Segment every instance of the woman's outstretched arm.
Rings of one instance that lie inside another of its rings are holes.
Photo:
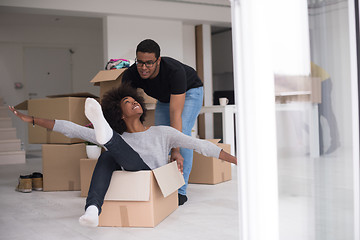
[[[34,116],[30,116],[22,113],[16,110],[13,106],[9,106],[10,111],[11,111],[19,118],[23,121],[29,123],[40,126],[46,128],[52,131],[55,123],[55,120],[40,118]]]
[[[215,144],[203,139],[199,139],[186,135],[179,131],[173,128],[169,127],[163,127],[163,133],[169,136],[171,146],[182,147],[192,149],[205,156],[215,157],[220,159],[237,165],[237,158],[234,156],[226,152]]]
[[[219,159],[232,163],[236,165],[237,165],[237,158],[232,155],[228,153],[223,150],[222,149],[219,155]]]
[[[95,145],[99,143],[96,141],[94,129],[82,126],[66,120],[53,120],[35,117],[24,114],[9,106],[9,109],[19,118],[23,121],[29,123],[33,123],[34,118],[34,124],[62,134],[70,138],[77,138],[94,143]]]

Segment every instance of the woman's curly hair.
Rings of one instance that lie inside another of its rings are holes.
[[[121,134],[127,130],[125,122],[122,118],[123,114],[121,107],[121,100],[125,97],[131,97],[140,104],[143,110],[143,114],[139,117],[142,124],[145,119],[146,111],[147,111],[145,106],[144,99],[137,91],[137,90],[130,85],[123,83],[120,87],[109,90],[104,96],[101,101],[101,104],[104,116],[107,121],[112,129],[117,132]]]

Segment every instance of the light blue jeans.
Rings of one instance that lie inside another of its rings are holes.
[[[191,131],[194,125],[202,106],[203,100],[203,86],[198,88],[194,88],[187,91],[186,94],[184,106],[182,114],[182,132],[187,135],[191,137]],[[186,190],[188,185],[188,181],[192,166],[193,160],[193,149],[189,149],[181,148],[180,152],[184,159],[183,170],[183,176],[186,183],[177,192],[183,195],[186,195]],[[155,125],[165,125],[170,126],[169,103],[163,103],[158,101],[156,105],[155,114]]]

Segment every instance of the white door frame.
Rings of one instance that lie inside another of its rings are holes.
[[[274,75],[272,67],[272,53],[268,38],[271,34],[268,23],[263,24],[262,19],[269,17],[272,12],[268,7],[271,1],[265,0],[231,0],[232,17],[233,51],[235,101],[237,109],[236,122],[236,129],[238,168],[237,166],[239,213],[239,235],[241,240],[258,240],[262,239],[273,240],[279,240],[278,182],[276,132],[274,90]]]
[[[356,19],[355,12],[355,0],[349,0],[348,4],[349,18],[349,22],[350,56],[351,82],[352,114],[353,146],[353,193],[354,215],[353,223],[354,235],[355,240],[360,240],[360,232],[359,228],[360,224],[360,190],[359,155],[359,110],[358,75],[358,71],[357,46],[357,42],[356,29],[356,21],[360,21],[360,19]]]
[[[233,44],[234,60],[235,95],[238,114],[236,120],[238,145],[237,143],[238,162],[239,222],[240,240],[256,240],[260,239],[275,240],[279,239],[279,231],[277,178],[276,145],[270,143],[276,141],[275,124],[275,104],[273,100],[274,89],[269,61],[270,53],[265,39],[261,34],[267,33],[264,24],[260,24],[256,20],[270,17],[263,11],[266,0],[230,0],[232,11]],[[349,0],[349,26],[350,38],[352,106],[353,152],[353,196],[354,212],[353,227],[355,240],[360,240],[359,228],[360,224],[359,218],[360,214],[359,151],[359,103],[356,40],[355,8],[354,1]],[[256,61],[256,68],[263,70],[256,72],[253,66]],[[266,152],[265,159],[261,152]],[[268,91],[261,92],[261,88]],[[257,98],[260,91],[261,97]],[[268,128],[262,128],[261,124]]]

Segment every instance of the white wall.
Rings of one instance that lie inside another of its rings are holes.
[[[60,47],[72,49],[75,52],[72,55],[73,75],[72,77],[74,81],[73,88],[73,92],[84,91],[89,91],[96,94],[98,93],[98,89],[89,85],[89,82],[99,69],[103,68],[102,59],[102,34],[101,19],[89,19],[86,25],[86,20],[79,25],[74,24],[64,25],[60,23],[52,22],[51,18],[47,16],[35,17],[35,22],[32,15],[12,14],[2,14],[0,20],[0,45],[7,48],[12,47],[13,51],[8,50],[7,54],[3,52],[0,56],[4,61],[0,66],[1,72],[8,71],[11,76],[12,82],[22,82],[24,85],[24,92],[26,88],[26,77],[19,74],[22,70],[22,52],[23,47],[31,46],[42,47]],[[26,95],[15,94],[18,98],[14,99],[14,95],[13,88],[7,89],[1,88],[0,94],[8,101],[10,101],[14,104],[18,101],[22,100]],[[15,64],[17,70],[9,72],[9,57],[17,59],[11,64]],[[0,82],[9,81],[9,78],[1,78]],[[19,18],[19,21],[11,22],[15,18]],[[78,19],[73,19],[75,24]],[[42,23],[40,21],[47,21]]]
[[[65,15],[88,16],[117,16],[121,15],[147,19],[152,18],[173,20],[196,24],[197,25],[204,23],[212,24],[213,23],[229,25],[231,20],[230,3],[224,0],[224,4],[197,4],[190,1],[170,1],[148,0],[136,0],[132,1],[124,0],[106,0],[100,1],[78,0],[64,0],[60,1],[56,0],[38,0],[34,1],[24,0],[0,0],[0,6],[20,8],[32,11],[39,13],[47,12],[58,13]]]
[[[188,65],[196,69],[196,43],[195,30],[195,26],[193,25],[184,24],[183,27],[183,62]]]
[[[103,59],[102,38],[102,26],[101,19],[71,19],[71,24],[51,21],[53,17],[45,16],[38,16],[18,14],[8,14],[2,13],[0,16],[0,70],[1,74],[0,83],[0,96],[4,98],[5,104],[11,105],[15,105],[28,98],[27,93],[27,78],[23,74],[23,49],[28,46],[45,47],[60,47],[71,48],[75,52],[72,56],[72,66],[73,92],[90,92],[97,95],[99,94],[99,88],[88,83],[91,79],[98,71],[104,67],[102,60]],[[13,123],[17,130],[18,136],[24,143],[26,129],[25,124],[14,118]],[[15,82],[23,83],[24,88],[17,90],[13,87]]]
[[[135,53],[137,44],[141,41],[148,38],[155,40],[160,45],[161,51],[161,56],[170,56],[181,61],[183,60],[183,26],[181,21],[149,19],[128,17],[114,16],[105,17],[105,22],[104,26],[107,33],[105,37],[107,41],[107,52],[104,53],[109,57],[106,58],[126,58],[134,60],[136,56]]]

